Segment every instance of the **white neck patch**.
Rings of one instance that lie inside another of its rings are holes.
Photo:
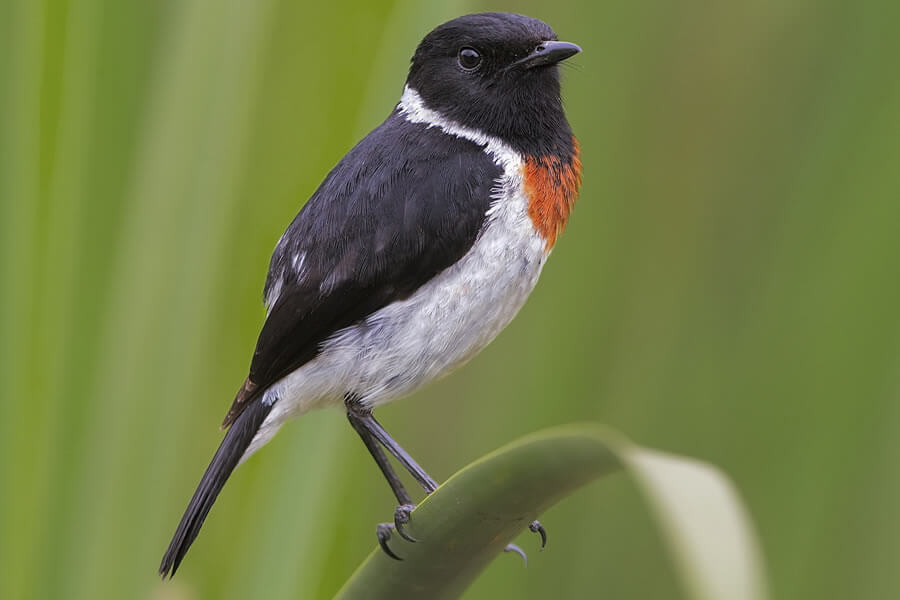
[[[425,124],[429,127],[437,127],[447,134],[468,140],[482,147],[493,159],[497,165],[502,167],[507,174],[515,173],[524,165],[521,155],[508,145],[499,139],[475,129],[469,128],[445,117],[438,112],[427,107],[418,92],[406,85],[397,109],[409,122]]]

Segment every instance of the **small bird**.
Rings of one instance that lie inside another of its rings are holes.
[[[400,559],[387,545],[393,531],[414,542],[404,528],[415,505],[388,461],[386,449],[429,494],[438,485],[373,417],[374,408],[409,394],[465,363],[497,336],[522,308],[570,215],[582,181],[579,149],[561,105],[559,63],[581,51],[577,45],[561,41],[545,22],[518,14],[484,13],[458,17],[433,29],[416,48],[401,99],[389,116],[340,160],[285,231],[272,254],[264,290],[267,313],[247,376],[223,422],[227,432],[184,513],[158,571],[164,577],[174,575],[232,470],[269,441],[285,421],[319,407],[339,405],[382,471],[399,503],[392,522],[376,526],[377,541],[388,555]],[[546,541],[544,529],[535,521],[530,527]]]

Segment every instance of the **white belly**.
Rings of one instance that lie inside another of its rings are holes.
[[[379,310],[361,323],[342,330],[326,342],[318,356],[272,386],[264,396],[265,401],[274,402],[272,410],[245,454],[244,459],[268,441],[285,420],[318,407],[343,401],[345,394],[351,393],[368,405],[374,407],[409,394],[466,362],[493,340],[518,312],[535,286],[547,256],[544,241],[535,231],[527,212],[527,200],[521,193],[519,176],[505,177],[501,189],[516,191],[496,196],[489,211],[487,224],[471,249],[462,259],[436,276],[406,300],[395,302]]]
[[[410,393],[461,365],[486,346],[513,319],[535,286],[545,258],[543,241],[535,234],[525,211],[511,210],[509,203],[497,202],[491,222],[469,252],[455,265],[445,270],[405,301],[392,303],[379,311],[360,325],[349,328],[333,338],[324,346],[321,360],[341,372],[342,387],[373,407]]]

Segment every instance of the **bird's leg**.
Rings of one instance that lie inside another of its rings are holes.
[[[387,545],[393,528],[405,539],[412,542],[418,541],[407,533],[403,526],[409,522],[411,513],[415,506],[384,453],[379,443],[404,466],[428,494],[436,490],[437,484],[411,456],[392,438],[374,417],[370,409],[363,407],[355,397],[348,395],[345,399],[348,420],[361,438],[381,470],[395,495],[399,503],[394,516],[394,523],[383,523],[378,525],[377,530],[378,541],[384,552],[394,559],[401,560]],[[542,541],[541,550],[546,544],[546,533],[539,521],[533,521],[528,528],[533,532],[539,533]],[[522,550],[512,543],[505,548],[505,552],[515,552],[523,556],[527,565],[527,558]]]
[[[395,523],[379,523],[376,528],[376,536],[379,544],[384,552],[389,556],[397,560],[402,560],[390,548],[387,543],[391,537],[391,530],[396,528],[403,538],[410,538],[398,523],[402,508],[412,511],[412,501],[390,464],[387,458],[375,440],[361,430],[357,430],[366,446],[381,469],[398,500],[399,505],[395,513]],[[351,418],[351,423],[356,430],[356,425]]]
[[[348,410],[348,420],[359,435],[363,442],[378,465],[397,499],[399,504],[412,504],[411,498],[399,478],[394,471],[389,461],[377,441],[360,423],[353,413]]]
[[[391,530],[394,529],[405,539],[411,542],[418,541],[404,530],[404,525],[410,521],[410,514],[415,507],[408,493],[399,478],[394,471],[387,457],[379,444],[380,439],[372,433],[367,416],[373,421],[370,411],[361,407],[356,399],[348,396],[345,400],[348,420],[359,435],[381,470],[398,501],[399,505],[395,510],[394,523],[382,523],[377,526],[377,539],[384,552],[394,559],[401,560],[396,554],[391,551],[387,544],[391,536]],[[406,466],[410,463],[416,466],[424,480],[430,483],[430,490],[426,487],[426,492],[433,491],[438,486],[399,445],[391,440],[393,444],[407,459],[400,462]],[[379,425],[385,437],[390,438]],[[422,482],[419,476],[415,476],[417,480]]]
[[[360,426],[370,435],[376,439],[389,453],[395,457],[422,487],[428,495],[439,486],[410,455],[394,440],[378,422],[370,410],[360,407],[358,403],[348,403],[348,418],[357,423],[354,427]]]

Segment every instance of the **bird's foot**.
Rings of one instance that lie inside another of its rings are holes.
[[[534,520],[529,526],[529,530],[540,535],[541,539],[541,543],[540,552],[546,547],[547,539],[547,535],[546,531],[542,525],[538,520]]]
[[[510,543],[504,548],[504,552],[512,552],[517,554],[522,557],[522,558],[526,567],[528,563],[528,559],[526,554],[522,548],[515,544]]]
[[[541,538],[541,545],[540,550],[542,551],[546,545],[547,537],[546,531],[538,520],[534,520],[529,526],[529,530],[535,533],[539,533]],[[504,548],[504,552],[512,552],[521,556],[526,566],[528,562],[527,556],[523,549],[515,544],[510,543]]]
[[[391,532],[396,526],[392,523],[379,523],[376,528],[376,534],[378,542],[383,551],[390,557],[398,561],[402,559],[391,550],[387,543],[392,536]]]
[[[411,512],[415,509],[415,505],[405,504],[397,507],[395,511],[393,523],[382,523],[377,525],[376,533],[379,545],[388,556],[396,560],[403,560],[390,549],[388,542],[392,536],[392,531],[396,530],[402,538],[413,543],[419,541],[404,530],[404,526],[410,522]],[[546,531],[540,522],[535,520],[528,527],[531,532],[538,533],[541,538],[540,552],[546,547],[547,539]],[[522,548],[514,544],[509,544],[504,548],[504,552],[513,552],[521,556],[526,565],[528,561],[527,556]]]
[[[410,514],[415,509],[415,505],[409,504],[404,504],[397,507],[394,514],[394,523],[382,523],[377,525],[376,532],[378,542],[383,551],[390,557],[396,560],[404,560],[392,551],[388,545],[388,542],[392,536],[392,531],[396,530],[399,535],[404,539],[410,542],[417,542],[417,539],[410,535],[403,527],[410,522]]]
[[[410,514],[417,506],[410,504],[404,504],[397,507],[394,514],[394,521],[396,530],[401,537],[410,542],[416,543],[418,540],[405,531],[404,526],[410,522]]]

